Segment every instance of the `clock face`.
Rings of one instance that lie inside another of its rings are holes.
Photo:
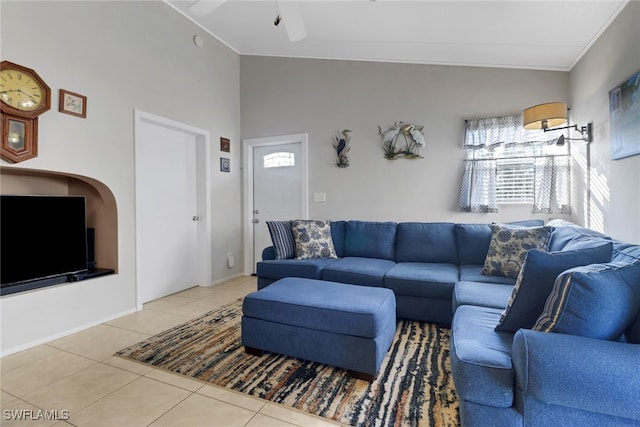
[[[37,109],[42,105],[45,100],[44,89],[36,79],[30,73],[16,69],[3,69],[0,73],[0,100],[4,103],[20,111],[32,111]]]

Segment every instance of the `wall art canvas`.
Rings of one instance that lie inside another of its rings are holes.
[[[611,158],[614,160],[640,154],[640,70],[618,86],[610,91],[609,96],[610,106]]]
[[[230,159],[226,158],[220,158],[220,170],[223,172],[230,172]]]

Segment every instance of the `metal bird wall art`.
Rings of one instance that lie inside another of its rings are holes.
[[[401,157],[413,159],[418,158],[424,158],[419,153],[419,149],[426,146],[426,140],[423,134],[423,130],[424,126],[407,123],[400,121],[396,121],[394,126],[385,131],[378,125],[378,132],[381,136],[381,143],[385,159],[396,159]],[[401,135],[405,146],[397,147]]]
[[[350,145],[349,145],[351,137],[350,136],[351,130],[345,129],[334,137],[333,147],[334,147],[337,156],[336,165],[341,168],[345,168],[349,166],[348,152],[350,151]]]

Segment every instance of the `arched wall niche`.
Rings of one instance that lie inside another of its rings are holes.
[[[0,192],[4,194],[27,195],[81,195],[86,197],[87,219],[87,226],[95,229],[95,256],[97,267],[113,269],[118,272],[118,238],[117,207],[115,197],[111,191],[104,183],[89,177],[62,172],[10,167],[0,167],[1,183]]]

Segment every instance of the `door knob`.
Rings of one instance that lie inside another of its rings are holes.
[[[254,224],[259,223],[259,219],[254,218],[251,222]]]
[[[192,219],[193,221],[197,221],[199,220],[199,216],[193,216]]]

